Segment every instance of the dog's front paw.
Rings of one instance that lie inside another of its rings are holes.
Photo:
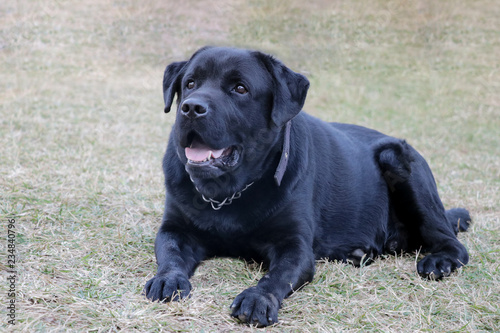
[[[423,258],[417,265],[417,270],[420,276],[427,278],[431,280],[438,280],[444,277],[448,276],[457,268],[463,266],[458,260],[454,260],[446,255],[436,253],[434,254],[430,254]]]
[[[153,301],[167,302],[172,301],[177,301],[188,296],[191,290],[191,285],[187,277],[181,274],[167,274],[165,275],[157,275],[148,281],[145,286],[144,291],[147,298]]]
[[[271,325],[278,322],[278,311],[280,307],[280,301],[271,293],[267,293],[255,287],[252,287],[247,289],[237,296],[231,306],[232,316],[239,319],[240,321],[261,327]]]

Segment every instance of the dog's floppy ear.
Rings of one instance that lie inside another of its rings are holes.
[[[180,91],[180,84],[182,77],[183,70],[187,62],[186,60],[181,62],[175,62],[167,66],[164,73],[163,82],[163,91],[165,106],[164,112],[167,113],[170,111],[173,100],[176,93],[179,97]]]
[[[306,77],[291,70],[282,63],[271,56],[257,52],[257,56],[263,63],[272,76],[274,88],[273,105],[271,116],[272,121],[276,126],[280,127],[297,115],[301,111],[304,104],[309,86],[309,82]]]

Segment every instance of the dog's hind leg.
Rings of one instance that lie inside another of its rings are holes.
[[[454,229],[455,235],[459,232],[463,232],[467,231],[469,226],[470,226],[471,220],[469,213],[466,209],[462,208],[454,208],[452,209],[446,210],[446,216],[449,222]]]
[[[403,140],[392,139],[379,143],[374,149],[376,161],[387,184],[392,207],[399,222],[403,224],[406,230],[407,243],[410,250],[420,248],[430,253],[417,264],[417,270],[420,275],[432,279],[439,279],[450,274],[453,270],[468,263],[468,252],[456,237],[456,232],[466,230],[470,222],[470,218],[466,209],[458,208],[446,211],[439,197],[436,184],[430,168],[422,156]]]

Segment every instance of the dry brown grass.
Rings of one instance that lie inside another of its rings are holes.
[[[231,320],[228,307],[235,295],[256,282],[262,274],[258,265],[227,259],[207,260],[192,278],[193,296],[189,300],[171,304],[150,303],[140,295],[144,284],[155,272],[153,242],[163,209],[163,182],[160,164],[173,116],[162,114],[161,80],[164,67],[171,61],[184,59],[204,44],[245,46],[272,52],[293,68],[308,75],[312,83],[306,109],[320,118],[366,125],[405,138],[424,153],[434,170],[445,205],[469,207],[475,220],[470,232],[459,236],[471,252],[471,264],[441,283],[422,281],[415,273],[415,256],[389,257],[362,269],[331,263],[318,263],[315,281],[285,301],[278,324],[266,331],[328,332],[335,331],[497,331],[500,326],[499,230],[500,200],[500,97],[500,6],[493,0],[469,1],[286,1],[282,0],[220,1],[108,1],[24,1],[0,3],[0,218],[4,226],[9,216],[17,216],[18,292],[17,331],[257,331]],[[1,328],[10,330],[2,306]],[[7,285],[3,278],[0,289],[3,296]],[[7,276],[2,258],[2,276]]]

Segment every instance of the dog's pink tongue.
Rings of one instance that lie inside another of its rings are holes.
[[[196,141],[189,147],[185,147],[185,154],[188,159],[195,162],[201,162],[213,158],[218,158],[223,154],[224,149],[216,150],[200,142]]]

